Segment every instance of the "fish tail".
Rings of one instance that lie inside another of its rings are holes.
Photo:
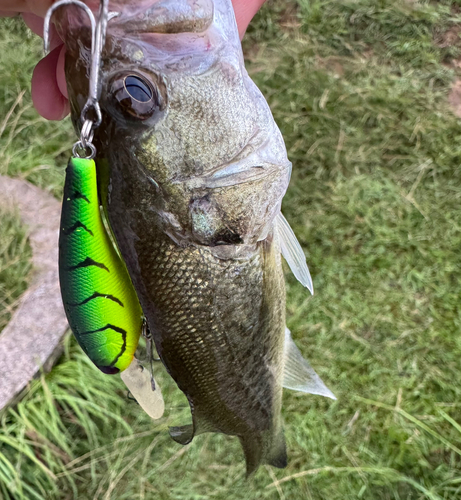
[[[241,443],[245,456],[247,472],[247,477],[254,473],[262,464],[268,464],[278,468],[285,468],[287,465],[287,455],[285,438],[281,425],[278,430],[268,435],[265,433],[261,434],[249,435],[240,438]]]

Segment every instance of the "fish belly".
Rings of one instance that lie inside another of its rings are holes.
[[[220,259],[215,257],[212,248],[203,246],[179,247],[166,236],[152,239],[144,254],[138,250],[138,261],[146,295],[143,306],[153,333],[158,353],[169,372],[189,400],[193,417],[193,425],[176,440],[186,443],[200,432],[218,432],[238,436],[244,449],[249,473],[263,463],[270,463],[282,467],[286,464],[285,446],[281,424],[281,409],[284,335],[285,327],[285,288],[277,242],[269,235],[267,239],[258,243],[246,258]]]

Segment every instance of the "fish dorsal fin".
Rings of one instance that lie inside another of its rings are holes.
[[[290,330],[286,327],[285,338],[285,346],[284,361],[285,361],[283,377],[283,387],[293,390],[312,394],[321,395],[336,400],[336,398],[323,382],[310,365],[304,358],[292,339]]]
[[[304,253],[294,233],[289,224],[281,212],[278,213],[277,220],[277,227],[280,240],[281,250],[282,254],[294,275],[302,285],[309,289],[312,295],[314,293],[312,280],[306,261]]]
[[[139,364],[137,359],[134,357],[132,362],[127,369],[121,372],[120,376],[132,395],[147,414],[153,419],[158,419],[162,417],[164,412],[164,402],[159,385],[155,382],[155,390],[152,390],[151,376],[150,372]]]

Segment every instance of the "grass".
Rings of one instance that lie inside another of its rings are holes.
[[[72,127],[69,121],[51,123],[38,116],[33,108],[30,97],[30,78],[35,64],[42,54],[42,49],[37,37],[30,32],[16,19],[2,19],[0,33],[0,50],[1,56],[0,91],[0,174],[24,178],[50,191],[56,195],[60,194],[64,177],[64,171],[68,153],[73,141]]]
[[[288,324],[298,345],[339,399],[335,402],[286,391],[283,411],[290,463],[286,470],[263,468],[247,483],[238,443],[224,436],[200,436],[186,449],[170,441],[165,428],[188,419],[184,399],[160,367],[156,368],[168,407],[165,417],[154,424],[127,398],[119,379],[100,375],[71,340],[61,361],[50,374],[35,382],[17,405],[0,415],[0,498],[30,499],[239,499],[378,500],[461,499],[461,313],[461,207],[461,126],[447,104],[450,85],[460,75],[456,60],[461,57],[457,28],[461,20],[461,2],[423,2],[380,0],[277,1],[263,8],[250,28],[244,46],[250,73],[267,98],[286,141],[294,173],[283,208],[307,254],[316,292],[311,299],[288,273]],[[71,136],[69,125],[44,123],[30,110],[27,90],[11,115],[0,144],[4,173],[22,176],[58,194]],[[0,65],[14,70],[0,72],[0,115],[4,117],[27,84],[37,49],[33,39],[21,45],[24,33],[15,22],[2,21]],[[457,35],[448,44],[447,32]]]
[[[0,218],[1,222],[0,229],[0,333],[9,320],[17,302],[17,300],[27,287],[30,270],[31,249],[28,243],[26,230],[21,224],[18,215],[5,207],[0,207]]]

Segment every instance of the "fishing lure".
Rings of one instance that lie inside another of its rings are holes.
[[[98,368],[105,373],[112,374],[126,369],[132,361],[137,347],[143,324],[142,310],[124,263],[116,251],[105,228],[101,215],[97,190],[96,166],[94,160],[76,157],[70,159],[66,172],[59,242],[59,271],[62,297],[66,314],[71,328],[80,346]]]
[[[97,189],[97,172],[94,160],[96,149],[92,143],[94,129],[101,124],[101,113],[99,105],[100,86],[99,82],[100,60],[108,17],[108,0],[101,0],[98,23],[87,5],[78,0],[60,0],[49,9],[45,18],[44,32],[45,52],[49,45],[49,27],[51,16],[56,9],[64,5],[77,5],[86,12],[91,22],[92,42],[92,64],[90,75],[89,96],[81,116],[82,125],[80,137],[73,149],[74,157],[70,159],[66,172],[59,241],[59,275],[63,302],[69,324],[80,346],[98,368],[106,374],[118,373],[129,367],[133,360],[143,327],[143,313],[125,265],[114,246],[102,220]]]

